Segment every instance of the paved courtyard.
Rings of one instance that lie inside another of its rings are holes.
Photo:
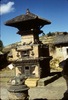
[[[56,79],[47,84],[45,85],[47,86],[38,86],[34,88],[30,88],[29,91],[29,99],[32,100],[37,99],[41,99],[54,100],[58,100],[63,98],[63,95],[66,90],[67,86],[66,88],[66,83],[62,76],[61,76]],[[8,100],[8,94],[7,87],[7,83],[5,82],[1,83],[3,82],[0,82],[0,98],[3,100]]]

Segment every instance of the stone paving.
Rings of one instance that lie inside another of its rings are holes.
[[[41,99],[42,98],[44,100],[44,99],[51,100],[58,100],[63,98],[63,95],[66,90],[67,86],[66,88],[66,83],[64,79],[62,78],[64,77],[59,77],[59,78],[49,83],[45,86],[38,86],[34,88],[30,88],[29,91],[29,97],[30,95],[29,99],[32,100]],[[3,83],[3,85],[1,82],[0,87],[0,98],[3,100],[8,100],[8,94],[7,87],[7,83]]]
[[[53,100],[58,99],[62,99],[63,97],[63,95],[66,90],[66,85],[65,81],[61,76],[60,78],[51,83],[47,85],[46,86],[33,88],[29,90],[30,99],[40,98],[44,99],[45,98],[49,100],[51,100],[55,99]]]

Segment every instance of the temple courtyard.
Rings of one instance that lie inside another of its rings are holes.
[[[31,87],[28,92],[29,92],[29,100],[58,100],[63,98],[63,95],[66,90],[67,86],[66,88],[66,83],[64,79],[61,74],[61,72],[57,72],[53,71],[55,72],[51,72],[51,75],[47,77],[42,79],[43,82],[39,82],[37,87]],[[3,100],[9,100],[8,95],[7,86],[8,88],[7,82],[9,79],[10,78],[4,77],[4,73],[5,74],[4,72],[2,76],[2,72],[0,75],[0,98]]]

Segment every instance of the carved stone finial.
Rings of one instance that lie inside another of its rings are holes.
[[[29,9],[27,9],[26,14],[29,14],[30,13]]]

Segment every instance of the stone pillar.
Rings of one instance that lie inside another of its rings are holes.
[[[20,72],[22,71],[18,69],[20,68],[16,67],[16,76],[18,76],[18,75],[23,73]]]

